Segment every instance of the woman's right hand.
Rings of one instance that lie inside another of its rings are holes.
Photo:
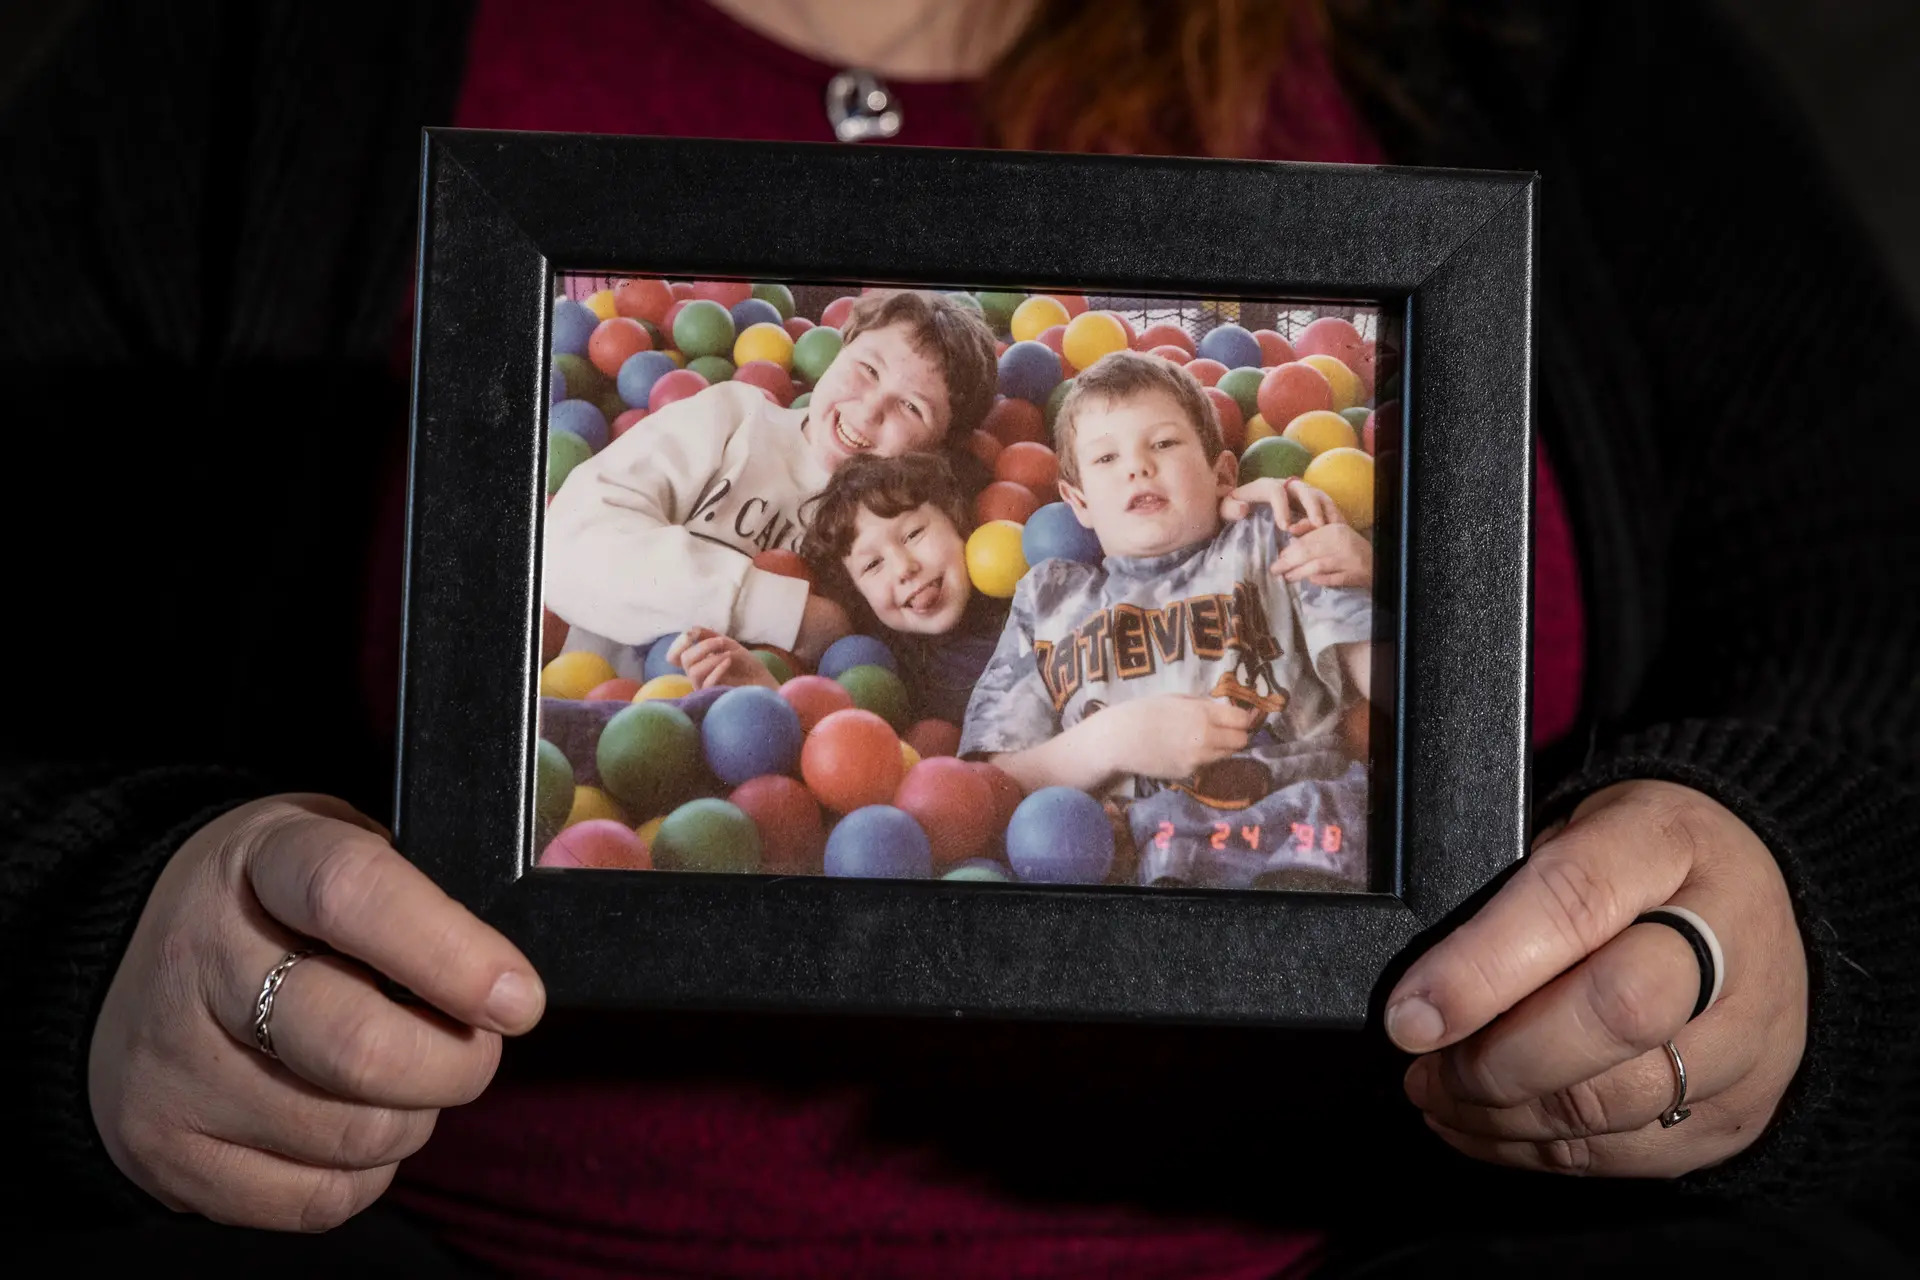
[[[544,1011],[544,989],[525,956],[394,850],[378,825],[329,796],[283,795],[243,805],[202,828],[173,856],[156,883],[105,999],[90,1046],[89,1089],[94,1120],[113,1161],[131,1180],[171,1208],[232,1225],[319,1232],[342,1223],[383,1194],[400,1160],[425,1145],[440,1108],[471,1101],[487,1086],[499,1061],[501,1036],[529,1031]],[[254,1045],[254,1008],[267,974],[289,951],[330,948],[291,967],[278,990],[270,1022],[275,1061]],[[420,997],[421,1006],[397,1003],[381,992],[381,973]]]

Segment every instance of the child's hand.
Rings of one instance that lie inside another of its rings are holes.
[[[1289,583],[1308,581],[1320,586],[1371,588],[1373,581],[1373,548],[1363,535],[1347,523],[1329,523],[1295,536],[1276,558],[1269,570],[1272,575],[1282,577]]]
[[[852,634],[852,624],[845,610],[831,600],[818,594],[810,594],[807,600],[794,652],[810,665],[816,665],[826,649],[838,640]]]
[[[1296,536],[1324,526],[1348,523],[1329,495],[1297,478],[1284,478],[1264,478],[1239,486],[1221,502],[1221,516],[1227,520],[1243,519],[1257,505],[1271,506],[1276,526]]]
[[[666,660],[680,666],[696,689],[724,686],[758,685],[778,690],[779,684],[767,667],[734,638],[705,628],[695,627],[683,632],[669,649]]]
[[[1169,780],[1188,777],[1207,765],[1248,748],[1251,734],[1265,716],[1258,709],[1242,709],[1222,699],[1190,694],[1168,694],[1132,701],[1105,709],[1094,718],[1109,753],[1112,772]]]

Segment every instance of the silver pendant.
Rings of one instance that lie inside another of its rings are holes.
[[[836,137],[840,142],[855,142],[896,137],[902,127],[902,116],[891,91],[871,72],[858,68],[841,71],[832,78],[826,89],[826,111]]]

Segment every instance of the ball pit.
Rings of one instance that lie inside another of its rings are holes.
[[[571,810],[576,786],[573,767],[559,747],[545,738],[537,742],[535,768],[535,816],[537,828],[557,833]]]
[[[826,875],[840,877],[922,879],[930,877],[934,866],[929,838],[912,816],[888,804],[874,804],[851,812],[837,824],[828,835],[823,862]]]
[[[646,407],[655,414],[670,405],[705,390],[710,384],[708,379],[692,369],[675,369],[666,373],[653,382]]]
[[[650,350],[637,353],[624,363],[616,376],[616,389],[624,402],[633,407],[647,407],[652,388],[659,379],[677,368],[672,358],[663,352]]]
[[[1278,434],[1263,415],[1257,414],[1248,420],[1245,426],[1245,439],[1248,446],[1262,439],[1274,436]]]
[[[1313,356],[1325,356],[1333,358],[1350,370],[1356,368],[1365,357],[1366,344],[1357,330],[1350,321],[1336,317],[1321,317],[1307,324],[1294,342],[1294,349],[1302,359]]]
[[[1056,453],[1046,445],[1033,442],[1018,442],[1007,446],[996,461],[995,479],[1021,485],[1030,490],[1040,503],[1054,502],[1058,496],[1059,465]]]
[[[1259,412],[1258,392],[1265,375],[1263,369],[1245,366],[1231,369],[1216,381],[1215,387],[1233,398],[1240,409],[1243,421]]]
[[[1008,332],[1014,312],[1028,299],[1026,294],[1014,292],[979,291],[974,294],[989,328],[997,334]]]
[[[822,311],[820,326],[835,330],[838,338],[838,331],[845,327],[856,299],[851,296],[844,296],[828,303]]]
[[[1064,402],[1070,393],[1074,383],[1074,379],[1068,378],[1060,383],[1047,398],[1043,408],[1043,424],[1045,429],[1049,434],[1053,431],[1057,417]]]
[[[753,325],[765,323],[780,328],[784,335],[784,318],[773,304],[763,299],[750,297],[733,305],[729,311],[736,333],[743,333]]]
[[[1254,336],[1260,348],[1261,354],[1260,365],[1263,369],[1293,362],[1298,358],[1294,347],[1278,332],[1270,329],[1254,330]]]
[[[975,430],[970,435],[966,446],[969,452],[991,471],[1003,446],[997,438],[983,430]]]
[[[696,281],[691,284],[691,299],[712,301],[724,309],[729,309],[752,296],[752,286],[750,282],[736,281]]]
[[[587,821],[610,820],[630,829],[631,825],[624,811],[616,801],[601,789],[589,786],[578,786],[575,790],[573,803],[563,823],[563,830]]]
[[[595,292],[584,300],[584,305],[601,321],[617,317],[617,311],[612,289],[603,289]]]
[[[751,297],[766,302],[773,306],[780,321],[784,322],[795,318],[796,304],[793,293],[787,285],[776,282],[762,282],[751,285]]]
[[[559,369],[566,384],[566,398],[593,401],[605,393],[610,383],[584,355],[560,354],[553,357],[553,367]]]
[[[646,680],[636,692],[632,700],[637,703],[651,701],[669,701],[683,698],[695,692],[692,681],[682,673],[672,672]]]
[[[1179,348],[1190,359],[1197,355],[1197,347],[1192,337],[1181,326],[1164,322],[1150,325],[1140,331],[1136,343],[1139,349],[1148,350],[1170,345]]]
[[[1369,418],[1372,414],[1372,410],[1363,406],[1356,406],[1340,411],[1340,415],[1347,420],[1357,433],[1363,431]]]
[[[944,720],[929,718],[918,722],[909,728],[903,739],[924,759],[957,756],[961,738],[960,728]]]
[[[1205,387],[1214,386],[1223,375],[1229,371],[1228,366],[1216,360],[1202,356],[1188,361],[1184,367]]]
[[[602,819],[570,826],[556,835],[543,851],[538,860],[539,866],[628,870],[646,870],[651,868],[648,850],[635,831],[618,820]]]
[[[737,365],[763,360],[785,371],[792,368],[795,342],[778,321],[755,324],[741,331],[732,346],[732,359]]]
[[[628,678],[617,677],[597,685],[586,693],[584,701],[601,701],[632,702],[641,687],[641,682]]]
[[[609,440],[616,440],[648,416],[648,411],[643,408],[626,409],[609,424]]]
[[[794,399],[794,385],[790,376],[779,364],[765,360],[750,360],[737,368],[732,380],[760,387],[774,403],[782,407],[788,407]]]
[[[1358,376],[1344,362],[1330,355],[1310,355],[1302,358],[1300,362],[1321,372],[1328,380],[1332,396],[1332,408],[1336,411],[1359,405],[1366,397]]]
[[[973,858],[965,861],[945,872],[940,878],[949,881],[1007,883],[1013,882],[1015,878],[1008,867],[989,858]]]
[[[671,331],[674,347],[691,359],[713,355],[724,355],[731,351],[736,336],[732,319],[726,307],[711,299],[697,298],[686,302],[672,322]]]
[[[1229,394],[1217,387],[1204,387],[1203,394],[1213,406],[1225,449],[1238,452],[1238,447],[1244,447],[1244,418],[1238,402]]]

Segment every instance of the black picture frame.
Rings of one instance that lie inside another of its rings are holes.
[[[452,895],[517,942],[541,972],[554,1005],[1362,1026],[1385,992],[1384,974],[1524,853],[1527,845],[1534,174],[430,129],[423,144],[403,668],[395,811],[397,845]],[[802,278],[1131,293],[1384,300],[1404,332],[1391,756],[1375,765],[1390,817],[1391,871],[1381,893],[1208,892],[539,869],[531,865],[550,310],[556,271],[747,279]]]

